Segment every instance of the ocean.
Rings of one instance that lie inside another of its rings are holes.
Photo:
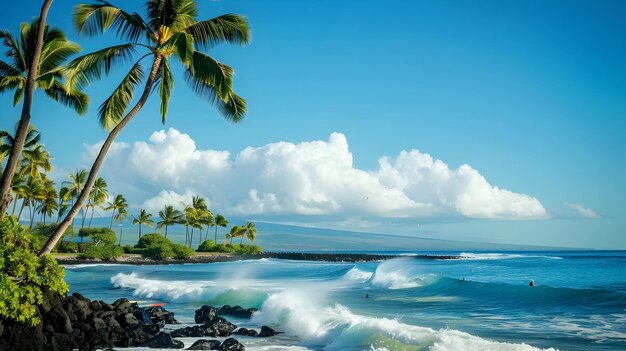
[[[72,292],[79,292],[89,298],[111,302],[122,296],[141,303],[162,302],[182,323],[193,324],[194,311],[204,304],[219,306],[227,304],[259,308],[250,321],[226,317],[239,326],[257,328],[265,324],[283,333],[271,338],[235,337],[250,350],[365,350],[369,351],[418,350],[443,351],[476,350],[626,350],[626,251],[474,252],[428,252],[467,257],[459,260],[424,260],[410,257],[423,252],[404,252],[402,257],[382,262],[352,263],[336,263],[263,259],[221,263],[147,266],[113,265],[84,265],[66,266],[66,280]],[[187,347],[197,339],[180,337]],[[175,330],[186,325],[167,326]],[[535,280],[536,286],[529,286],[530,280]]]

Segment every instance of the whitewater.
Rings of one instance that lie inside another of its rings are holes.
[[[352,263],[334,263],[264,259],[219,263],[148,266],[114,265],[78,265],[66,267],[66,279],[72,292],[79,292],[89,298],[110,301],[124,297],[144,303],[166,303],[165,308],[174,312],[183,325],[167,326],[170,330],[193,324],[194,311],[204,304],[219,306],[227,304],[260,309],[250,320],[230,318],[237,325],[248,328],[267,325],[283,333],[271,338],[236,337],[249,350],[365,350],[369,351],[418,350],[442,351],[463,350],[626,350],[626,252],[574,252],[509,253],[505,252],[451,252],[447,254],[464,256],[458,260],[422,260],[407,255],[382,262]],[[188,347],[197,339],[179,338]],[[532,278],[538,284],[534,287],[527,285]]]

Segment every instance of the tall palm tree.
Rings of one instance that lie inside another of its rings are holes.
[[[254,223],[252,222],[247,222],[245,226],[244,227],[245,236],[249,241],[254,242],[256,235],[257,230]],[[242,234],[240,245],[242,244],[244,236]]]
[[[90,193],[89,199],[87,207],[87,212],[91,206],[91,214],[89,222],[88,227],[91,227],[92,222],[96,206],[100,207],[105,201],[108,197],[108,186],[106,182],[103,178],[99,177],[96,181]],[[84,217],[83,218],[83,227],[84,225]]]
[[[166,205],[162,211],[159,211],[159,216],[161,219],[161,221],[157,222],[157,229],[160,230],[165,226],[165,238],[167,238],[168,230],[168,226],[182,223],[183,219],[183,214],[179,211],[175,209],[170,205]]]
[[[53,183],[50,179],[45,182],[45,192],[44,197],[37,208],[37,210],[41,215],[44,226],[46,222],[46,217],[52,217],[53,213],[58,209],[57,198],[57,193]]]
[[[46,193],[46,187],[43,180],[39,178],[33,178],[28,180],[24,187],[24,194],[23,192],[24,200],[22,210],[26,204],[29,209],[30,228],[32,228],[36,207],[36,202],[40,201],[45,199]],[[18,218],[21,216],[21,209]]]
[[[95,4],[81,4],[76,7],[74,21],[80,33],[92,36],[106,32],[110,27],[126,43],[102,49],[74,60],[69,66],[68,81],[69,90],[83,86],[107,73],[118,63],[135,61],[132,67],[112,93],[99,108],[99,119],[102,126],[110,131],[93,163],[84,193],[39,253],[49,253],[77,214],[92,186],[107,153],[115,138],[145,105],[151,92],[157,91],[161,105],[160,111],[162,122],[165,122],[174,80],[170,67],[169,58],[176,57],[182,64],[186,79],[196,94],[212,103],[225,118],[236,123],[243,119],[246,109],[246,101],[233,92],[233,69],[197,49],[210,49],[222,42],[243,45],[250,41],[248,21],[239,15],[228,14],[207,20],[197,21],[197,3],[193,0],[147,0],[145,17],[128,13],[106,2]],[[142,84],[140,96],[133,107],[129,107],[135,91]],[[140,62],[151,56],[150,68],[145,73]],[[139,55],[138,50],[146,52]]]
[[[64,186],[59,189],[58,198],[57,214],[57,218],[56,222],[59,222],[62,215],[66,212],[70,205],[71,198],[71,194],[68,188]]]
[[[36,178],[40,176],[42,170],[48,172],[53,168],[50,161],[50,156],[49,152],[43,149],[43,145],[39,145],[33,149],[23,149],[23,155],[22,166],[19,173],[26,175],[30,179]]]
[[[144,224],[150,227],[153,227],[154,223],[152,219],[151,220],[152,214],[148,213],[145,209],[141,209],[138,216],[133,218],[132,224],[134,225],[139,224],[139,229],[138,236],[139,240],[141,238],[142,226]]]
[[[114,222],[118,223],[119,221],[120,225],[120,232],[119,245],[121,245],[122,238],[123,228],[122,222],[129,217],[128,216],[128,215],[126,207],[122,207],[118,208],[117,212],[114,216]]]
[[[121,210],[126,211],[128,204],[126,200],[123,195],[119,194],[117,195],[116,195],[113,201],[108,203],[108,206],[104,209],[107,210],[112,210],[110,229],[113,226],[116,214],[116,211],[120,212]]]
[[[0,61],[0,91],[8,89],[15,89],[14,104],[24,97],[21,115],[16,132],[15,143],[12,149],[5,169],[0,180],[0,219],[2,219],[11,201],[11,192],[12,180],[15,174],[27,136],[30,122],[30,115],[34,92],[37,87],[41,88],[51,98],[73,108],[80,114],[86,111],[88,101],[87,97],[79,88],[67,89],[62,83],[62,77],[65,71],[59,67],[66,59],[81,50],[77,45],[66,40],[62,32],[45,25],[48,11],[53,0],[44,0],[39,18],[31,24],[22,24],[20,42],[16,41],[8,31],[0,31],[0,37],[4,46],[8,48],[7,55],[10,62]]]
[[[85,169],[76,169],[75,173],[67,174],[70,179],[68,186],[70,196],[73,202],[73,205],[75,205],[79,196],[82,192],[84,188],[87,178],[88,174]],[[83,211],[83,216],[84,218],[85,208],[81,206],[81,208]]]
[[[217,243],[217,226],[225,228],[227,227],[229,223],[227,219],[222,215],[221,214],[217,214],[217,215],[215,218],[215,237],[214,242]]]
[[[206,226],[205,241],[208,240],[209,229],[213,226],[215,225],[215,220],[211,211],[207,209],[208,210],[206,210],[202,212],[200,220],[202,224]]]
[[[228,234],[226,235],[225,240],[225,244],[229,244],[233,238],[239,237],[243,237],[245,233],[245,227],[233,226]]]
[[[201,229],[200,220],[200,211],[192,206],[186,205],[183,204],[185,213],[184,222],[183,222],[186,228],[186,239],[185,244],[191,247],[193,240],[194,229],[199,228]],[[191,232],[188,231],[191,226]]]

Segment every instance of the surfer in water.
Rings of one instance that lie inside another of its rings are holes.
[[[534,280],[531,280],[529,284],[529,286],[534,286],[532,287],[536,286]]]

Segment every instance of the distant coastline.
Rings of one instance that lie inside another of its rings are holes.
[[[385,260],[402,257],[414,259],[437,260],[445,260],[460,259],[464,257],[456,255],[429,255],[425,254],[415,255],[387,254],[340,253],[291,252],[266,252],[258,255],[240,255],[217,253],[209,253],[197,254],[187,259],[154,259],[134,254],[126,254],[119,258],[110,260],[92,259],[88,259],[82,258],[75,254],[57,254],[55,257],[59,263],[64,265],[87,264],[121,264],[144,265],[181,264],[225,262],[252,259],[274,259],[333,262],[372,262]]]

